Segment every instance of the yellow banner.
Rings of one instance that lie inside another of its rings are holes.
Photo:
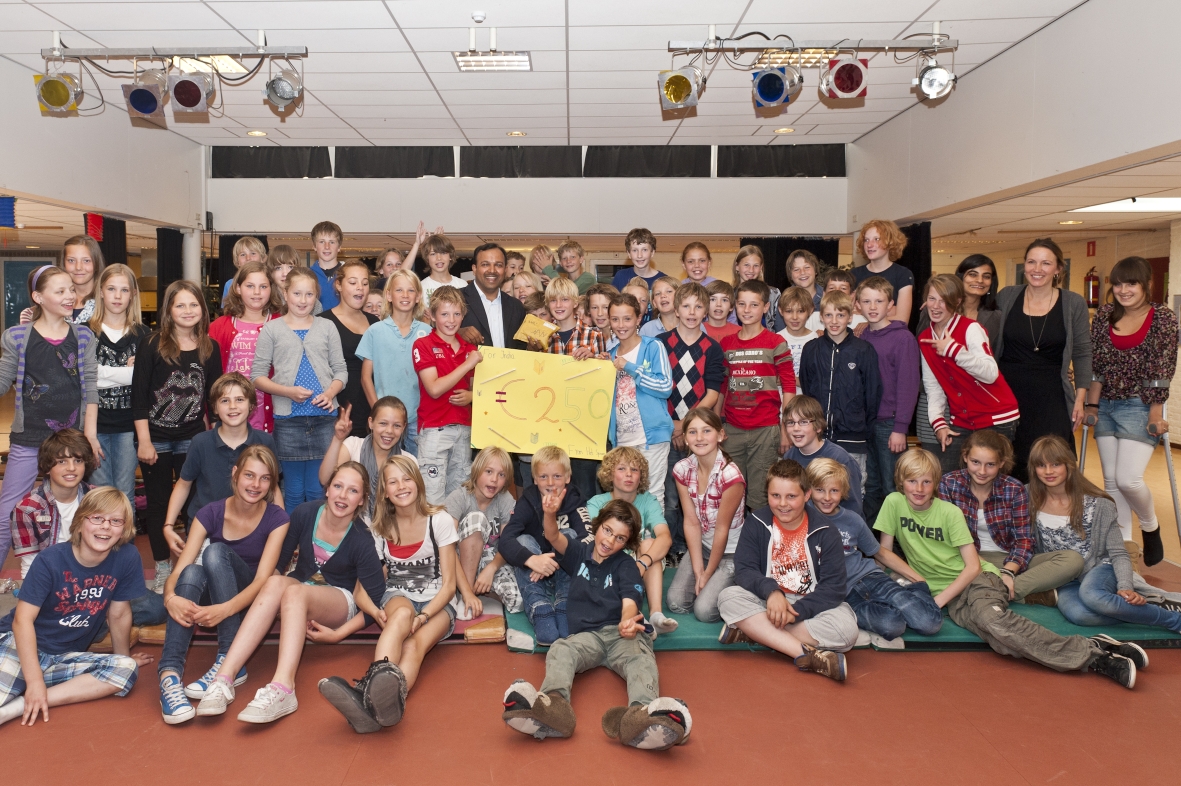
[[[617,371],[609,360],[579,360],[567,356],[482,346],[483,361],[476,366],[474,382],[472,445],[477,448],[496,445],[510,452],[531,454],[545,445],[558,445],[573,458],[600,459],[604,456]]]

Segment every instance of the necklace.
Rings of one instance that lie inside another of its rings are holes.
[[[1033,316],[1028,314],[1027,315],[1030,327],[1031,338],[1034,342],[1033,352],[1040,352],[1040,342],[1044,334],[1050,312],[1052,311],[1055,303],[1054,296],[1052,294],[1050,309],[1040,317],[1044,320],[1041,327],[1041,330],[1035,338],[1034,332]]]

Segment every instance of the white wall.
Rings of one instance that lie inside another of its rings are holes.
[[[0,192],[9,195],[35,197],[65,206],[101,211],[105,214],[182,227],[194,227],[203,213],[202,197],[204,174],[202,147],[164,129],[133,127],[124,109],[108,104],[101,115],[86,117],[61,117],[41,116],[34,92],[32,71],[0,58],[0,106],[4,106],[0,127],[3,151],[0,155]],[[85,107],[96,102],[93,95],[84,98]]]
[[[1176,31],[1181,28],[1181,4],[1173,0],[1092,0],[963,78],[949,98],[933,106],[915,106],[846,148],[850,184],[849,230],[871,218],[917,218],[946,212],[949,207],[968,207],[1037,183],[1048,184],[1107,169],[1113,162],[1132,163],[1180,150],[1181,107],[1168,87],[1181,81],[1181,49],[1176,46]]]

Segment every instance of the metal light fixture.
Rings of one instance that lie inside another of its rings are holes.
[[[157,119],[163,119],[163,105],[168,93],[168,80],[163,70],[157,69],[150,69],[136,73],[135,83],[122,85],[122,89],[128,108],[129,114],[133,117]]]
[[[822,96],[834,99],[844,99],[865,97],[867,93],[868,73],[868,60],[846,55],[829,61],[828,67],[821,75],[819,90]]]
[[[515,131],[510,131],[506,133],[507,136],[514,137],[523,137],[527,136],[527,132],[517,130],[513,130]]]
[[[657,82],[660,95],[661,106],[663,110],[671,110],[680,109],[697,105],[700,92],[704,85],[704,79],[700,77],[698,72],[693,66],[679,69],[659,72]]]
[[[284,69],[266,83],[264,94],[269,102],[281,109],[287,107],[301,97],[303,91],[302,80],[294,70]]]
[[[773,133],[782,135],[787,134],[794,133],[795,129],[790,127],[780,128],[774,129]]]
[[[38,102],[42,110],[48,112],[63,112],[76,111],[83,92],[79,80],[72,75],[64,73],[58,73],[52,75],[38,74],[34,75],[35,88]]]
[[[775,67],[769,67],[752,74],[752,92],[756,107],[772,107],[785,104],[799,94],[803,84],[802,72],[792,64]]]
[[[214,88],[212,76],[206,73],[182,73],[170,75],[168,80],[172,101],[172,108],[174,113],[207,113]]]
[[[247,136],[254,137],[267,137],[267,132],[260,130],[251,130],[247,132]]]
[[[917,77],[912,80],[912,85],[917,86],[926,99],[931,100],[941,98],[949,94],[955,85],[958,78],[950,70],[938,64],[934,58],[929,58],[921,68]]]

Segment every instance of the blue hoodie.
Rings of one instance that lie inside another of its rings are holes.
[[[624,371],[635,379],[638,409],[648,445],[671,442],[673,426],[667,403],[673,389],[672,376],[667,350],[660,340],[641,335],[637,362],[627,362]],[[616,407],[612,407],[609,429],[609,439],[613,444],[616,439]],[[618,353],[619,346],[615,345],[609,352],[613,361]]]

